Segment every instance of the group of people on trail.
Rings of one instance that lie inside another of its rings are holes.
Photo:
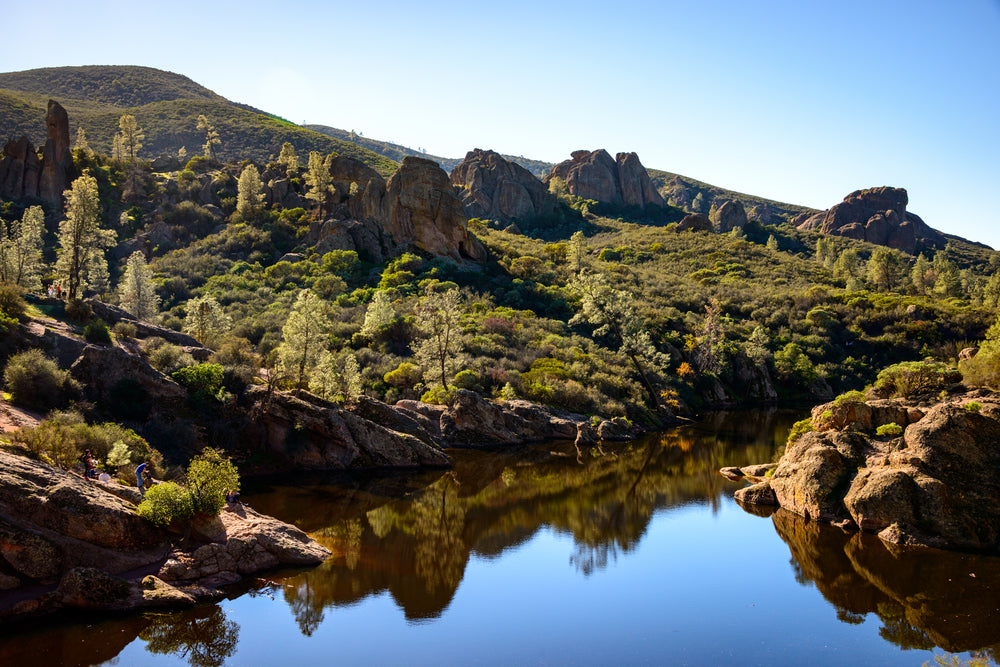
[[[64,291],[59,283],[55,283],[48,286],[48,297],[54,297],[62,299]]]
[[[87,448],[80,458],[84,466],[84,475],[85,479],[92,479],[107,482],[111,482],[111,476],[104,472],[99,472],[97,467],[98,461],[93,455],[91,449]],[[149,467],[149,461],[144,461],[136,468],[135,472],[138,490],[144,495],[152,479]]]

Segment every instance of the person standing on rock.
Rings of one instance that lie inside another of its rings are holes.
[[[144,480],[143,476],[147,471],[149,465],[148,461],[144,461],[143,463],[138,466],[135,472],[137,480],[137,485],[140,492],[144,496],[146,489],[144,485]]]

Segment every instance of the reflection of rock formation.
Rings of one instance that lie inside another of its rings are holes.
[[[548,444],[519,451],[516,455],[466,451],[455,453],[454,468],[420,491],[414,478],[374,477],[348,487],[281,488],[275,484],[268,493],[247,496],[262,510],[290,519],[310,514],[327,519],[328,524],[304,523],[335,555],[317,569],[285,580],[285,595],[304,631],[314,629],[326,607],[351,603],[388,591],[411,619],[437,617],[448,607],[472,554],[491,556],[529,540],[536,532],[548,526],[573,537],[576,545],[570,561],[585,576],[638,547],[655,510],[695,502],[717,503],[736,486],[714,473],[722,463],[742,464],[773,453],[773,432],[781,420],[767,413],[758,420],[730,414],[714,425],[723,432],[739,432],[741,437],[720,439],[715,429],[683,429],[618,446],[605,443],[600,450],[578,452],[572,443]],[[397,500],[386,501],[394,486]]]
[[[838,616],[847,621],[869,613],[876,613],[883,622],[882,637],[902,647],[928,649],[938,646],[950,651],[972,650],[1000,643],[1000,613],[996,601],[1000,595],[1000,559],[928,549],[893,547],[871,535],[845,532],[832,526],[810,521],[784,510],[778,510],[772,517],[777,533],[788,545],[803,582],[813,581],[825,598],[838,608]]]

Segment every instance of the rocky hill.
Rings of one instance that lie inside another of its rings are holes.
[[[427,154],[426,152],[386,141],[370,138],[353,131],[348,131],[323,125],[315,125],[307,124],[302,127],[345,141],[349,141],[397,162],[401,162],[404,157],[409,156],[419,157],[437,162],[445,171],[450,172],[462,162],[462,158],[449,158]],[[552,163],[527,158],[523,156],[501,155],[503,159],[519,165],[539,178],[544,177],[552,167]]]
[[[880,187],[851,192],[843,201],[828,210],[812,214],[802,213],[790,222],[801,229],[812,229],[827,234],[848,237],[894,248],[913,254],[920,248],[943,248],[946,240],[942,234],[932,229],[918,216],[906,210],[908,199],[907,191],[901,188]]]
[[[555,199],[542,182],[527,170],[490,150],[475,149],[467,154],[464,160],[451,171],[451,181],[456,187],[461,188],[461,197],[465,212],[471,218],[486,218],[503,222],[525,220],[551,215],[555,208]]]
[[[309,130],[267,113],[228,100],[182,76],[149,68],[122,66],[94,66],[50,68],[0,74],[0,124],[10,140],[24,136],[35,146],[44,143],[44,120],[49,99],[56,99],[72,117],[71,136],[75,138],[78,127],[84,127],[92,149],[108,154],[121,114],[133,114],[145,135],[140,156],[149,159],[162,155],[175,156],[183,146],[189,156],[200,154],[205,134],[196,128],[198,115],[204,115],[215,126],[221,142],[217,153],[222,160],[252,159],[263,161],[276,157],[284,142],[291,142],[302,157],[311,150],[348,156],[364,162],[387,177],[397,167],[394,161],[355,144]]]
[[[635,153],[618,153],[614,160],[603,148],[595,151],[580,150],[572,153],[571,159],[554,166],[542,182],[547,185],[555,178],[563,179],[570,195],[618,206],[636,207],[642,209],[651,206],[663,207],[666,203],[653,186],[648,174]]]

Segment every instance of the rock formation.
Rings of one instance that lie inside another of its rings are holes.
[[[872,531],[888,542],[1000,553],[1000,484],[995,471],[1000,468],[1000,395],[977,391],[931,407],[910,406],[898,400],[846,401],[819,406],[813,411],[812,424],[815,429],[788,446],[770,479],[738,492],[736,498],[749,502],[771,502],[806,517]],[[887,423],[905,428],[901,437],[876,437],[865,434]]]
[[[677,231],[713,231],[713,224],[709,217],[703,214],[697,213],[693,213],[684,217],[678,225]]]
[[[942,235],[928,226],[915,214],[907,212],[908,194],[904,188],[879,187],[852,192],[839,204],[828,210],[811,215],[803,214],[794,219],[792,224],[801,229],[817,230],[823,233],[848,237],[898,249],[911,254],[915,252],[918,243],[942,248],[945,242]]]
[[[615,160],[604,149],[591,152],[584,150],[572,152],[571,159],[554,166],[543,182],[547,185],[554,178],[560,178],[564,180],[571,195],[619,206],[636,206],[642,208],[651,205],[664,207],[664,201],[652,184],[636,153],[618,153]]]
[[[445,172],[434,161],[408,156],[387,183],[375,172],[359,161],[344,157],[335,158],[331,165],[331,175],[336,187],[338,200],[325,220],[311,227],[309,241],[329,249],[338,248],[356,251],[374,261],[382,261],[400,245],[409,245],[432,254],[464,259],[481,260],[485,258],[485,248],[468,230],[468,220]]]
[[[451,182],[462,189],[460,197],[467,217],[485,218],[500,221],[524,220],[549,215],[554,211],[555,199],[535,176],[519,165],[506,160],[496,152],[477,148],[467,154],[464,160],[451,171]]]
[[[713,207],[710,216],[714,230],[718,233],[726,233],[736,228],[743,228],[747,222],[747,215],[743,206],[739,201],[729,200],[717,208]]]
[[[388,233],[399,243],[411,243],[418,248],[434,254],[477,260],[485,259],[485,248],[467,229],[468,221],[447,175],[436,162],[407,155],[400,167],[392,176],[386,186],[383,223]]]
[[[43,463],[0,450],[0,592],[0,620],[51,613],[66,608],[116,610],[194,603],[197,599],[222,595],[207,587],[237,581],[244,575],[281,565],[296,566],[321,563],[330,552],[294,527],[240,506],[224,510],[222,516],[195,520],[192,525],[190,550],[170,551],[170,534],[138,516],[135,506],[140,497],[136,490],[88,480]],[[158,572],[159,577],[128,576],[134,572]],[[59,584],[52,591],[37,584]]]
[[[8,141],[3,150],[3,156],[0,160],[0,196],[12,199],[29,198],[41,198],[61,208],[63,192],[69,187],[73,169],[67,112],[57,101],[49,100],[46,118],[47,136],[41,158],[26,137]]]

